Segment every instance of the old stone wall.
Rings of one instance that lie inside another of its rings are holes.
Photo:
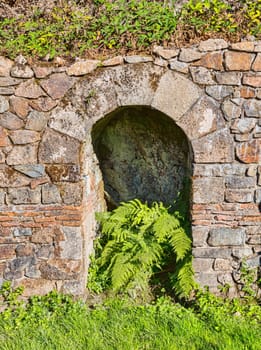
[[[77,60],[71,65],[58,58],[51,63],[43,62],[31,63],[21,56],[12,61],[0,56],[0,274],[0,281],[11,280],[14,285],[25,285],[27,295],[45,293],[54,288],[76,294],[83,294],[85,289],[89,255],[92,249],[92,242],[95,235],[95,212],[105,209],[103,176],[93,146],[92,131],[95,124],[119,108],[138,106],[145,107],[163,114],[185,134],[189,145],[192,174],[191,207],[194,265],[197,280],[216,292],[218,283],[228,283],[232,286],[231,293],[237,293],[238,270],[240,263],[244,257],[250,266],[258,266],[260,262],[261,238],[261,42],[242,42],[230,44],[220,39],[210,39],[190,48],[174,49],[155,48],[152,56],[118,56],[102,62],[97,60]]]

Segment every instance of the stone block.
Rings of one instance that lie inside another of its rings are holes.
[[[255,119],[251,118],[245,118],[247,119],[242,119],[234,120],[231,126],[231,131],[234,133],[239,133],[243,134],[250,133],[254,128],[256,124],[256,123]]]
[[[180,50],[179,59],[182,62],[192,62],[198,60],[202,57],[203,54],[196,49],[192,48],[183,48]]]
[[[226,190],[225,195],[225,200],[230,203],[249,203],[253,201],[253,191],[240,189],[241,190]]]
[[[192,239],[193,247],[201,247],[206,245],[207,243],[207,238],[209,230],[209,228],[204,226],[192,226]]]
[[[11,151],[8,155],[6,161],[8,165],[16,165],[33,164],[37,163],[37,145],[33,144],[34,145],[29,144],[28,145],[20,146],[14,146]]]
[[[230,100],[225,100],[222,105],[222,110],[224,113],[226,120],[230,121],[228,120],[239,118],[241,115],[242,110],[240,106],[237,105]]]
[[[21,80],[19,79],[17,79],[9,77],[0,77],[0,87],[4,87],[13,86],[17,85],[21,83]]]
[[[27,65],[15,64],[11,69],[10,74],[12,77],[19,78],[32,78],[34,75],[34,73],[32,69]]]
[[[12,113],[10,112],[5,112],[4,114],[0,115],[0,125],[7,129],[12,130],[16,130],[22,128],[24,124],[23,120],[22,120]]]
[[[33,66],[33,70],[36,77],[36,78],[40,79],[38,78],[44,78],[51,74],[53,72],[53,68],[52,66],[44,65],[36,65],[38,66]]]
[[[53,164],[55,165],[47,165],[46,167],[46,171],[47,173],[50,177],[53,182],[78,182],[80,179],[80,166],[76,165],[59,165]]]
[[[62,197],[63,203],[68,204],[78,205],[81,204],[82,200],[82,189],[81,184],[77,183],[67,183],[65,184],[61,184],[59,185],[60,191]]]
[[[45,170],[43,165],[39,164],[28,164],[24,165],[17,165],[13,168],[23,174],[32,178],[36,178],[41,177],[45,175]]]
[[[5,112],[9,109],[9,105],[8,98],[3,96],[0,96],[0,113],[4,113]]]
[[[260,204],[261,202],[261,189],[257,189],[255,192],[255,203]]]
[[[30,100],[29,103],[32,108],[37,111],[42,112],[47,112],[51,110],[55,107],[57,106],[58,102],[57,100],[54,100],[48,96],[46,97],[39,97],[38,99]]]
[[[13,96],[10,99],[10,111],[15,113],[18,116],[23,119],[25,119],[27,116],[29,112],[29,102],[27,99],[19,97]]]
[[[44,184],[42,187],[42,200],[43,204],[61,203],[61,198],[59,190],[56,185],[52,184]]]
[[[169,60],[169,65],[170,69],[178,72],[187,74],[189,72],[188,63],[182,62],[181,62],[176,58]]]
[[[0,87],[0,95],[8,95],[6,96],[10,95],[13,95],[15,91],[16,90],[12,87]]]
[[[241,162],[249,164],[250,163],[256,163],[260,164],[261,162],[261,141],[260,139],[256,139],[248,142],[243,142],[237,145],[236,148],[236,155],[237,157]]]
[[[91,72],[95,70],[101,62],[98,60],[78,60],[69,67],[68,67],[66,71],[69,76],[80,76],[91,73]]]
[[[205,136],[204,136],[197,140],[192,140],[192,146],[194,153],[194,161],[197,163],[231,163],[234,158],[234,153],[233,140],[228,129],[222,129]]]
[[[49,129],[47,129],[44,134],[40,143],[39,150],[39,161],[43,163],[59,163],[63,164],[70,163],[79,163],[80,142],[66,135],[62,135],[59,133]]]
[[[223,54],[219,52],[211,52],[213,53],[208,53],[202,56],[199,60],[194,63],[193,62],[193,66],[201,66],[206,68],[211,69],[218,71],[222,71],[224,69],[223,66]]]
[[[36,83],[34,79],[30,79],[30,80],[24,82],[19,85],[15,92],[15,95],[19,97],[32,98],[32,99],[37,98],[41,96],[45,96],[46,95],[45,93],[40,86]]]
[[[217,271],[231,271],[232,269],[232,264],[231,260],[227,259],[224,259],[216,258],[214,262],[214,270]]]
[[[102,62],[102,66],[107,67],[121,65],[125,62],[124,61],[123,56],[115,56],[115,57],[108,59]]]
[[[39,249],[36,250],[36,257],[40,259],[47,260],[51,258],[54,258],[54,251],[55,249],[53,243],[49,244],[45,244],[40,246]]]
[[[40,265],[40,269],[42,278],[44,278],[48,280],[68,280],[77,279],[79,276],[79,274],[81,266],[81,262],[78,260],[55,259],[49,259],[48,262],[44,262]]]
[[[3,56],[0,56],[0,77],[8,77],[10,73],[10,71],[13,65],[13,61]]]
[[[212,85],[206,87],[206,93],[217,100],[221,100],[226,97],[232,95],[234,89],[232,86],[222,85]]]
[[[232,251],[232,256],[238,259],[242,259],[253,255],[253,251],[251,247],[244,247],[240,248],[240,247],[238,248],[233,248]]]
[[[196,282],[198,282],[201,287],[206,286],[210,287],[214,287],[216,288],[218,283],[217,282],[217,273],[215,272],[209,273],[205,272],[195,273],[195,278]]]
[[[3,166],[1,163],[0,168],[0,187],[19,187],[28,185],[30,183],[30,179],[23,175],[17,172],[12,168],[3,164]]]
[[[256,268],[261,267],[261,255],[259,255],[261,254],[257,255],[253,257],[246,260],[246,263],[249,268]]]
[[[252,99],[247,101],[244,103],[244,108],[245,112],[248,117],[256,117],[261,118],[261,100],[256,100]]]
[[[13,233],[14,237],[28,236],[32,236],[32,229],[30,228],[17,227],[13,229]]]
[[[232,50],[241,51],[254,52],[255,44],[253,41],[240,41],[242,42],[233,43],[231,44],[231,48]]]
[[[204,258],[195,258],[197,259],[193,259],[193,268],[195,272],[195,273],[204,271],[205,272],[209,271],[209,272],[213,270],[213,265],[214,259]]]
[[[225,183],[227,188],[230,189],[240,189],[255,188],[256,183],[256,179],[253,177],[234,176],[229,176],[225,178]]]
[[[218,83],[224,85],[234,85],[239,86],[241,83],[242,73],[240,72],[217,72],[215,75]]]
[[[243,76],[243,84],[248,85],[253,87],[257,87],[257,88],[261,87],[261,75],[249,75],[247,74]]]
[[[124,59],[125,62],[131,64],[137,64],[141,63],[152,62],[153,60],[154,59],[150,56],[131,55],[129,56],[125,56]]]
[[[223,39],[207,39],[209,40],[201,41],[199,44],[198,48],[200,52],[209,51],[215,51],[224,49],[228,48],[228,43]]]
[[[1,189],[0,190],[0,205],[6,204],[5,203],[5,194],[6,194],[5,190]]]
[[[261,53],[257,54],[257,55],[254,62],[253,61],[252,70],[253,70],[257,72],[260,72],[261,70]]]
[[[29,130],[38,131],[42,131],[45,127],[47,124],[47,117],[44,113],[36,111],[31,111],[28,116],[25,128]]]
[[[41,87],[45,90],[50,97],[54,99],[59,99],[63,97],[69,89],[71,89],[75,81],[76,80],[72,77],[67,76],[65,73],[56,73],[51,75],[51,77],[41,81],[40,83]]]
[[[5,147],[10,146],[10,141],[8,137],[7,131],[2,127],[0,125],[0,147]]]
[[[188,79],[184,77],[177,73],[168,71],[170,72],[165,73],[160,80],[158,88],[156,92],[151,106],[157,109],[164,113],[176,121],[180,119],[184,113],[188,111],[200,97],[202,95],[202,91],[194,84]],[[168,91],[168,93],[165,92]]]
[[[193,203],[219,203],[223,201],[224,199],[224,181],[222,178],[214,177],[210,177],[208,178],[197,178],[193,180],[193,192],[192,190],[193,196]]]
[[[214,247],[225,246],[241,246],[245,244],[246,236],[245,229],[241,228],[235,228],[221,227],[219,228],[214,228],[209,231],[208,242],[209,245]]]
[[[165,59],[166,60],[168,60],[172,58],[177,56],[179,53],[179,49],[165,49],[164,47],[160,46],[154,46],[153,49],[153,53]]]
[[[65,240],[60,242],[59,244],[61,251],[60,249],[60,254],[61,258],[66,259],[81,260],[82,258],[82,245],[81,228],[79,227],[65,227],[65,226],[61,228],[65,237]]]
[[[226,53],[225,51],[225,64],[226,70],[235,71],[246,71],[250,70],[254,57],[254,55],[250,53],[240,52],[227,51]]]
[[[15,244],[3,244],[5,245],[0,245],[0,259],[3,260],[13,259],[15,256]]]
[[[212,75],[210,71],[207,68],[203,67],[190,67],[190,71],[192,76],[193,81],[198,84],[207,85],[212,85],[216,84],[212,77]]]
[[[9,135],[11,139],[14,144],[22,145],[26,144],[33,143],[40,140],[40,134],[37,132],[29,130],[17,130],[9,133]]]
[[[18,257],[28,256],[32,256],[34,252],[33,246],[30,244],[21,244],[17,245],[17,246],[15,250],[17,258]]]
[[[29,188],[18,188],[14,189],[9,189],[7,199],[8,197],[8,203],[13,204],[40,204],[41,200],[41,193],[39,188],[34,189],[36,190],[32,190]]]
[[[48,244],[49,249],[50,248],[49,244],[53,244],[56,232],[56,229],[50,227],[47,227],[43,228],[35,228],[32,233],[31,243],[42,244]]]

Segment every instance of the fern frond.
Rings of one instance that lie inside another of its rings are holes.
[[[194,273],[193,271],[192,264],[192,260],[191,256],[187,256],[183,261],[178,264],[176,270],[172,276],[171,277],[171,281],[175,292],[179,297],[183,297],[187,298],[195,287]]]

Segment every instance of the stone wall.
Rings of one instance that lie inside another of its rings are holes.
[[[218,283],[228,283],[232,285],[231,293],[237,293],[238,270],[240,262],[246,258],[250,266],[258,266],[260,262],[261,236],[261,42],[240,42],[231,45],[223,40],[211,39],[192,47],[179,49],[165,49],[155,46],[153,56],[119,56],[103,61],[77,60],[71,65],[58,58],[51,63],[45,62],[33,63],[21,56],[14,61],[0,56],[0,281],[11,280],[14,285],[25,285],[27,295],[45,293],[54,288],[76,294],[84,294],[89,257],[95,232],[95,212],[105,209],[103,177],[98,160],[93,148],[92,131],[95,123],[122,107],[142,106],[161,113],[181,129],[186,136],[191,150],[192,186],[191,216],[192,220],[194,267],[198,281],[216,292]]]

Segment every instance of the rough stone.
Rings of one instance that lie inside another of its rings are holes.
[[[27,65],[22,65],[18,64],[13,66],[10,73],[12,77],[19,78],[32,78],[34,75],[34,73],[32,69]]]
[[[202,92],[196,85],[186,78],[177,73],[172,72],[168,72],[163,75],[160,81],[158,88],[156,92],[151,106],[157,109],[169,116],[176,121],[180,119],[184,113],[186,113],[199,98],[201,96]],[[166,94],[167,89],[173,92],[170,94]],[[172,108],[174,104],[176,108]]]
[[[245,71],[250,70],[252,62],[254,58],[253,54],[242,52],[238,52],[229,51],[225,52],[225,66],[227,70],[236,71]]]
[[[3,164],[1,164],[0,167],[0,187],[16,187],[25,186],[29,184],[30,183],[30,179],[17,172],[13,169],[10,167]]]
[[[45,163],[59,163],[63,164],[70,163],[76,164],[79,163],[79,159],[80,143],[76,140],[68,136],[60,134],[52,130],[47,129],[42,138],[39,148],[39,161]]]
[[[19,54],[15,59],[14,61],[16,64],[23,65],[27,64],[28,61],[27,60],[22,54]]]
[[[15,95],[19,97],[32,98],[32,99],[37,98],[41,96],[45,96],[46,95],[39,85],[36,83],[34,79],[30,79],[30,80],[24,82],[19,85],[15,92]]]
[[[3,96],[0,96],[0,113],[2,113],[6,112],[9,108],[9,103],[7,98]]]
[[[0,150],[0,164],[6,163],[5,162],[5,153],[4,152]]]
[[[47,244],[41,245],[39,249],[36,252],[36,257],[42,259],[47,260],[54,257],[54,246],[52,242],[51,244]]]
[[[58,102],[49,97],[41,97],[35,100],[31,100],[29,103],[32,108],[40,112],[47,112],[51,110],[55,107],[56,107]]]
[[[230,271],[232,267],[231,266],[231,260],[227,259],[223,259],[217,258],[216,260],[215,258],[214,266],[214,270],[217,271]]]
[[[193,180],[193,202],[202,204],[205,203],[219,203],[223,201],[224,199],[224,181],[222,178],[214,177],[212,177],[207,178],[197,178]]]
[[[21,83],[21,80],[19,79],[17,79],[9,77],[0,77],[0,87],[6,87],[13,86],[17,85]]]
[[[222,110],[224,113],[226,120],[229,120],[238,118],[241,116],[242,108],[234,103],[230,100],[225,100],[223,104],[222,105]]]
[[[209,228],[204,226],[192,226],[192,233],[193,247],[200,247],[205,246],[207,242],[207,238],[209,230]]]
[[[71,137],[75,138],[80,141],[84,140],[86,136],[84,121],[82,116],[78,114],[69,107],[65,108],[62,108],[58,107],[52,112],[49,123],[49,127]]]
[[[194,259],[193,264],[193,269],[195,272],[199,272],[203,271],[205,272],[209,271],[213,271],[213,265],[214,259],[202,258],[196,258],[198,259]]]
[[[240,85],[241,83],[242,73],[240,72],[217,72],[215,75],[218,83],[220,84],[227,85]]]
[[[253,257],[246,260],[246,263],[249,268],[257,268],[261,266],[261,256],[259,255],[257,255]]]
[[[69,183],[63,184],[65,183],[59,185],[61,195],[63,202],[63,203],[68,204],[77,205],[81,204],[82,200],[82,188],[80,184],[78,183]]]
[[[153,49],[153,53],[165,59],[166,60],[168,60],[172,58],[177,56],[179,53],[179,49],[166,49],[161,46],[155,46]]]
[[[233,144],[233,140],[230,134],[228,129],[222,129],[207,135],[197,140],[192,140],[192,145],[194,152],[194,158],[196,163],[228,163],[232,162],[234,157]]]
[[[108,59],[102,62],[102,65],[105,67],[115,66],[120,65],[124,63],[124,60],[122,56],[115,56],[115,57]]]
[[[236,146],[236,154],[239,160],[243,162],[244,163],[260,163],[261,161],[261,140],[256,139],[248,142],[244,142]]]
[[[157,65],[161,67],[167,67],[168,65],[168,61],[167,61],[160,57],[156,57],[154,60],[154,65]]]
[[[220,113],[217,105],[215,101],[208,97],[204,96],[193,106],[191,110],[190,110],[178,121],[178,125],[183,129],[190,140],[196,139],[208,134],[216,130],[217,128],[217,122],[220,117]]]
[[[190,67],[190,71],[194,82],[200,84],[207,85],[211,85],[215,84],[215,82],[212,77],[211,73],[207,68],[203,67]]]
[[[178,72],[187,74],[189,71],[188,64],[184,62],[181,62],[176,58],[169,60],[169,65],[170,69]]]
[[[13,168],[23,174],[32,178],[36,178],[41,177],[45,175],[45,170],[43,165],[39,164],[28,164],[24,165],[17,165]]]
[[[56,185],[52,184],[44,184],[42,187],[42,201],[44,204],[61,203],[61,198],[59,190]]]
[[[9,189],[8,192],[8,202],[14,204],[39,204],[41,201],[41,193],[39,188],[32,190],[28,188],[17,188],[15,189]]]
[[[225,97],[232,95],[233,91],[234,91],[233,87],[225,85],[212,85],[206,87],[206,93],[217,100],[221,100]]]
[[[10,73],[10,71],[13,65],[13,61],[12,61],[9,59],[3,56],[0,56],[0,77],[8,77]]]
[[[53,182],[76,182],[80,181],[80,167],[77,165],[58,165],[55,164],[51,165],[47,165],[46,167],[46,171],[47,173],[50,177]]]
[[[218,53],[213,52],[215,53],[208,53],[201,57],[200,60],[199,60],[192,65],[197,66],[201,66],[209,69],[213,69],[218,71],[222,71],[224,69],[223,66],[223,57],[222,53],[218,52]]]
[[[240,248],[233,248],[232,251],[232,256],[238,259],[240,259],[251,256],[253,253],[252,248],[250,247],[244,247]]]
[[[41,277],[41,272],[40,274],[39,267],[36,265],[33,264],[31,265],[27,267],[26,266],[25,273],[25,277],[32,278],[36,279]]]
[[[253,200],[253,191],[249,190],[244,190],[240,189],[242,190],[226,190],[225,195],[225,200],[230,203],[251,203]]]
[[[42,263],[40,266],[41,276],[46,279],[51,280],[66,280],[75,279],[78,277],[78,273],[80,272],[81,263],[77,260],[76,261],[64,259],[49,259],[47,263]]]
[[[209,40],[202,41],[200,42],[198,47],[199,51],[203,52],[206,51],[213,51],[225,49],[228,47],[228,43],[225,40],[221,39],[207,39]]]
[[[32,245],[28,244],[19,244],[16,248],[15,250],[17,257],[30,256],[33,254],[33,249]]]
[[[209,287],[211,291],[211,287],[216,287],[217,283],[217,275],[215,272],[209,273],[204,272],[200,272],[195,274],[195,280],[202,286],[208,286],[208,289]]]
[[[257,166],[255,165],[250,165],[247,170],[247,176],[253,177],[251,176],[256,176],[257,172]]]
[[[42,244],[47,244],[51,243],[53,244],[57,230],[56,228],[45,227],[43,228],[38,228],[33,230],[32,233],[31,243]],[[48,246],[49,248],[51,247],[49,246]]]
[[[244,108],[245,112],[248,117],[261,117],[261,100],[249,100],[244,103]]]
[[[13,229],[13,233],[14,237],[28,236],[32,236],[32,229],[30,228],[17,227]]]
[[[261,203],[261,189],[257,189],[255,192],[255,202],[257,203]]]
[[[65,226],[61,228],[63,232],[65,237],[65,240],[60,242],[61,253],[60,254],[62,259],[69,259],[80,260],[82,257],[82,244],[81,229],[78,227],[65,227]]]
[[[255,96],[255,90],[253,88],[249,87],[246,87],[244,86],[242,87],[234,93],[240,92],[239,93],[239,97],[248,99],[250,98],[254,98]]]
[[[81,60],[77,61],[68,68],[67,69],[66,71],[69,76],[79,76],[83,75],[88,74],[95,70],[101,62],[98,60]]]
[[[130,56],[125,56],[124,59],[125,62],[131,64],[143,63],[148,62],[152,62],[153,60],[154,59],[150,56],[143,56],[134,55]]]
[[[29,101],[26,99],[14,96],[13,95],[10,99],[10,111],[14,113],[21,118],[24,119],[26,118],[29,112]]]
[[[0,125],[0,147],[5,147],[10,145],[10,141],[7,134],[6,130],[2,127]]]
[[[53,71],[53,67],[49,66],[44,66],[36,65],[38,66],[33,66],[33,70],[36,77],[36,78],[40,79],[38,78],[44,78],[50,75]]]
[[[40,82],[41,87],[45,90],[50,97],[54,99],[58,99],[62,98],[69,89],[73,86],[75,79],[71,77],[69,77],[64,73],[55,73],[49,78]],[[41,96],[36,96],[39,97]]]
[[[24,124],[23,120],[22,120],[11,112],[5,112],[4,114],[0,115],[0,125],[7,129],[12,130],[14,130],[22,128]]]
[[[234,120],[231,126],[231,131],[234,133],[241,133],[243,134],[251,132],[254,128],[256,124],[255,119],[249,118],[247,119],[240,119]]]
[[[11,151],[8,155],[6,161],[8,165],[16,165],[33,164],[37,163],[37,145],[33,145],[27,144],[28,145],[20,146],[14,146]]]
[[[192,62],[198,60],[202,57],[203,54],[196,49],[190,48],[183,48],[180,50],[179,59],[180,61],[185,62]]]
[[[246,234],[244,229],[242,228],[231,228],[223,227],[221,228],[215,228],[210,230],[208,240],[208,244],[211,246],[239,246],[244,245],[246,238]]]
[[[5,203],[5,191],[2,189],[0,189],[0,205],[6,204]]]
[[[232,43],[231,45],[231,49],[233,50],[242,51],[253,52],[255,47],[255,43],[252,41],[241,41],[243,42]]]
[[[252,66],[252,70],[259,72],[261,71],[261,53],[259,53],[256,57],[256,58]]]
[[[244,75],[243,78],[243,84],[255,87],[261,87],[261,75]]]
[[[254,188],[256,183],[256,181],[254,177],[233,176],[232,176],[229,176],[225,178],[225,183],[227,188],[232,189],[239,189]]]
[[[40,140],[40,135],[38,132],[29,130],[18,130],[14,131],[10,131],[9,135],[13,143],[16,144],[22,145],[36,142]]]
[[[13,95],[15,91],[14,87],[0,87],[0,95]]]
[[[28,116],[25,128],[29,130],[38,131],[42,131],[45,127],[47,124],[47,117],[44,113],[35,111],[32,111]]]

